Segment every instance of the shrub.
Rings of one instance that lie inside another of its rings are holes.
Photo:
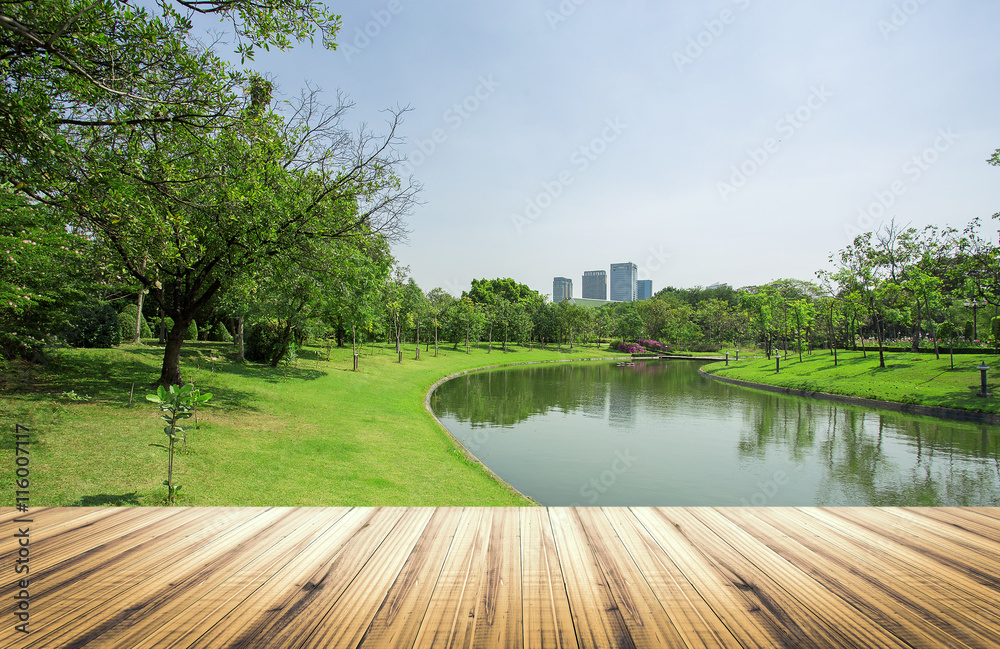
[[[653,351],[657,351],[661,352],[666,351],[666,345],[658,341],[641,339],[637,342],[648,350]]]
[[[119,316],[120,329],[121,331],[120,335],[123,342],[131,342],[134,336],[136,319],[138,312],[137,304],[130,304],[123,309]],[[140,338],[149,338],[153,337],[152,331],[144,316],[143,316],[140,322]]]
[[[279,344],[279,327],[276,322],[268,321],[262,321],[245,327],[244,336],[245,340],[244,347],[244,355],[247,360],[263,363],[270,363],[276,352]]]
[[[196,321],[192,320],[183,339],[186,341],[190,340],[194,341],[198,340],[198,329]]]
[[[218,342],[233,342],[233,337],[220,320],[212,328],[208,335],[208,340]]]
[[[109,304],[101,302],[94,302],[81,305],[76,309],[75,317],[64,333],[67,343],[75,347],[88,348],[109,348],[121,343],[121,330],[117,312]]]
[[[618,350],[624,352],[632,354],[642,353],[646,351],[644,348],[636,343],[630,343],[626,342],[618,345]]]
[[[694,352],[718,352],[721,348],[720,344],[705,342],[694,342],[687,345],[687,350]]]

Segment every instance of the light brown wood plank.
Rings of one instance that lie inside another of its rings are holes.
[[[796,646],[803,636],[794,620],[775,614],[755,590],[726,570],[722,570],[688,537],[667,517],[663,510],[655,508],[632,508],[636,517],[716,615],[726,626],[741,645],[747,648],[780,646]]]
[[[360,641],[382,603],[388,590],[397,578],[405,562],[434,514],[434,508],[411,508],[405,510],[397,525],[392,529],[383,543],[378,547],[337,600],[329,608],[318,624],[307,633],[288,627],[272,638],[268,638],[261,646],[271,647],[276,646],[294,648],[331,647],[356,647]]]
[[[313,557],[309,572],[299,572],[295,581],[288,580],[278,598],[281,604],[273,603],[267,611],[246,603],[238,609],[259,614],[260,620],[249,622],[239,616],[225,619],[189,645],[194,648],[207,647],[257,647],[278,646],[276,639],[281,637],[288,647],[306,638],[313,632],[334,603],[338,600],[404,515],[405,510],[398,508],[358,510],[366,518],[345,528],[346,535],[336,534],[322,540],[323,553]]]
[[[895,580],[933,600],[939,608],[956,610],[959,617],[964,618],[963,626],[968,633],[986,638],[993,638],[1000,627],[1000,610],[993,601],[983,600],[957,588],[951,581],[963,578],[955,573],[948,574],[946,567],[924,559],[920,554],[898,547],[863,529],[857,529],[820,508],[782,509],[776,515],[787,519],[798,528],[816,536],[825,543],[834,544],[848,552],[859,562],[866,562],[886,574],[886,579]]]
[[[37,508],[31,527],[31,636],[13,633],[12,624],[0,631],[0,649],[98,647],[143,649],[206,647],[508,647],[651,646],[751,648],[783,646],[826,647],[841,646],[982,649],[1000,646],[1000,508],[635,508],[588,509],[418,508]],[[12,570],[0,588],[9,598],[16,581]],[[9,507],[6,529],[12,533],[13,511]],[[14,558],[9,545],[0,557]]]
[[[581,648],[586,649],[601,647],[635,647],[626,623],[593,551],[582,524],[578,508],[554,508],[549,510],[553,525],[553,533],[566,585],[578,641]]]
[[[837,547],[787,524],[786,520],[763,508],[722,508],[719,512],[805,572],[888,631],[913,646],[924,647],[982,648],[995,646],[992,640],[964,632],[961,615],[956,616],[954,611],[936,604],[933,600]]]
[[[393,649],[412,646],[445,560],[452,546],[462,514],[462,508],[446,508],[437,510],[424,531],[374,617],[358,647]]]
[[[807,575],[793,564],[771,550],[714,510],[707,508],[670,509],[666,515],[676,523],[702,547],[720,567],[728,571],[748,587],[757,591],[775,613],[796,621],[805,636],[825,647],[858,647],[896,649],[906,649],[906,645]]]
[[[578,647],[571,612],[548,513],[545,508],[526,508],[521,514],[521,546],[524,648],[529,649],[574,649]]]
[[[633,641],[637,646],[686,647],[686,643],[629,554],[622,540],[617,534],[602,510],[598,508],[578,508],[577,512],[605,580]]]
[[[486,557],[493,520],[490,509],[470,508],[464,511],[453,542],[453,547],[445,561],[426,610],[423,622],[419,628],[414,647],[454,647],[471,646],[476,622],[475,618],[483,579],[486,569]]]
[[[636,518],[633,511],[623,508],[603,508],[603,512],[660,604],[688,646],[711,648],[741,646],[737,640],[670,557]]]
[[[987,596],[991,592],[1000,592],[1000,575],[994,566],[988,565],[976,548],[970,548],[967,556],[963,555],[963,546],[951,542],[928,530],[921,530],[915,527],[905,527],[892,517],[877,510],[868,511],[858,508],[835,508],[828,513],[846,522],[845,528],[853,530],[856,535],[870,537],[873,542],[888,543],[912,559],[915,566],[933,565],[934,572],[944,569],[956,577],[956,585],[977,596]]]
[[[114,628],[105,636],[116,646],[135,648],[144,647],[163,648],[195,638],[210,625],[226,617],[237,606],[243,603],[253,591],[268,583],[293,561],[297,561],[322,532],[347,512],[346,508],[315,509],[298,508],[274,530],[279,533],[269,538],[265,533],[253,541],[262,551],[217,583],[197,584],[173,594],[167,603],[127,626]]]
[[[900,508],[900,514],[905,516],[907,520],[913,522],[923,519],[930,519],[940,524],[939,529],[950,534],[957,529],[972,535],[967,537],[972,543],[986,543],[1000,549],[1000,530],[993,519],[985,518],[980,514],[959,508],[944,508],[922,507],[920,508]]]
[[[172,555],[177,559],[167,565],[161,564],[157,572],[142,571],[140,581],[121,580],[119,592],[101,600],[74,598],[74,604],[82,604],[60,618],[59,627],[46,635],[43,646],[70,649],[94,643],[119,646],[111,637],[158,611],[170,611],[172,602],[189,591],[197,592],[208,584],[223,581],[284,533],[282,523],[294,526],[301,516],[299,510],[284,508],[265,511],[247,521],[227,529],[190,553]]]

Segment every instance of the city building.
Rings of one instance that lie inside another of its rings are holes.
[[[644,300],[652,298],[652,284],[651,280],[638,280],[637,285],[637,300]]]
[[[610,299],[613,301],[634,301],[637,297],[637,267],[633,262],[611,264],[610,277]]]
[[[582,281],[582,298],[602,300],[607,300],[607,273],[603,270],[596,270],[592,271],[584,271]]]
[[[554,277],[553,284],[552,302],[556,303],[573,297],[572,280],[564,277]]]

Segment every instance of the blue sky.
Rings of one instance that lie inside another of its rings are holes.
[[[408,173],[423,185],[423,204],[411,215],[409,243],[394,246],[394,253],[426,292],[438,285],[457,295],[475,278],[510,277],[551,295],[553,276],[571,277],[579,297],[582,272],[632,260],[657,291],[667,285],[687,287],[722,281],[738,287],[788,277],[810,280],[855,235],[893,217],[904,224],[963,226],[978,216],[993,233],[1000,204],[1000,169],[985,162],[999,146],[1000,51],[995,46],[1000,4],[989,0],[844,1],[837,3],[723,0],[700,3],[579,0],[419,3],[409,0],[327,3],[344,18],[337,52],[301,45],[285,53],[261,53],[250,67],[273,76],[280,92],[294,96],[307,81],[322,88],[332,103],[339,88],[355,103],[347,122],[381,129],[384,108],[410,105],[402,131]]]

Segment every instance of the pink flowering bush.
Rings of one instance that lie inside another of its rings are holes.
[[[620,351],[632,354],[641,353],[646,351],[643,347],[635,343],[628,342],[624,342],[619,344],[617,348]]]
[[[666,351],[666,345],[658,341],[642,339],[637,342],[641,345],[646,349],[652,351],[657,351],[662,352]]]

